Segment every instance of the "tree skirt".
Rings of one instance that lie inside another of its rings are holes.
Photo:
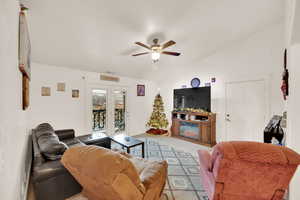
[[[168,131],[166,130],[160,129],[156,129],[152,128],[147,131],[146,132],[146,133],[154,135],[164,135],[168,134]]]

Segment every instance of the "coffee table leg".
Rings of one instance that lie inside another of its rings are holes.
[[[127,153],[130,154],[130,149],[131,148],[127,147]]]
[[[144,143],[142,143],[142,157],[145,158],[145,154]]]

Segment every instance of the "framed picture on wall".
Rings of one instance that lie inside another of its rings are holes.
[[[51,96],[51,88],[49,87],[42,87],[41,90],[41,96]]]
[[[73,89],[72,92],[72,98],[79,98],[79,90],[77,89]]]
[[[145,85],[137,85],[137,96],[145,96]]]
[[[61,92],[65,92],[65,87],[66,87],[65,83],[60,82],[62,83],[57,83],[57,91]]]

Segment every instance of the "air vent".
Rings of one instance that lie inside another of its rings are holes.
[[[118,77],[106,75],[100,75],[100,80],[106,81],[119,82],[120,78]]]

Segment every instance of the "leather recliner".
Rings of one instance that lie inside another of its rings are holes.
[[[166,182],[167,172],[167,162],[163,161],[159,162],[155,161],[150,161],[133,157],[123,152],[123,154],[100,147],[94,146],[83,146],[68,149],[64,154],[61,161],[68,170],[81,185],[83,188],[82,195],[86,196],[89,200],[159,200],[162,194]]]

